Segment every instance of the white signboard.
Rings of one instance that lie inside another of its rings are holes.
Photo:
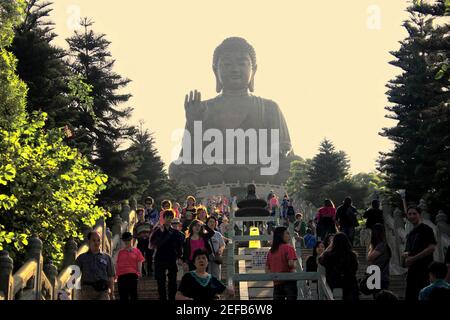
[[[266,264],[267,255],[270,249],[271,248],[261,248],[259,249],[251,250],[252,260],[252,268],[264,268]]]

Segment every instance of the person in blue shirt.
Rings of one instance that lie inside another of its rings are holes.
[[[430,300],[430,296],[435,288],[443,288],[450,291],[450,285],[445,280],[447,272],[447,267],[444,263],[438,262],[432,262],[428,268],[430,280],[430,285],[422,289],[419,293],[419,300]]]
[[[151,223],[152,227],[158,224],[160,218],[160,214],[158,210],[154,207],[154,199],[151,197],[147,197],[145,200],[145,220]]]
[[[306,232],[306,234],[303,239],[304,239],[304,243],[306,248],[308,249],[312,249],[315,247],[316,243],[316,237],[312,234],[312,230],[308,228]]]

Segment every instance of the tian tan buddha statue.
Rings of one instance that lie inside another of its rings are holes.
[[[239,181],[243,183],[257,183],[284,184],[289,176],[290,162],[299,158],[294,155],[287,126],[283,115],[278,105],[273,101],[253,95],[255,87],[255,76],[257,69],[255,49],[243,38],[233,37],[224,40],[215,50],[213,60],[213,69],[216,79],[216,90],[219,95],[209,100],[202,101],[200,91],[191,92],[185,97],[186,125],[180,157],[170,165],[169,176],[181,182],[203,186],[208,184],[235,183]]]

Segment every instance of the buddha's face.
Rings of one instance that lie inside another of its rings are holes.
[[[225,90],[238,90],[247,89],[251,80],[253,71],[252,68],[252,64],[250,56],[247,52],[243,51],[230,51],[222,54],[219,59],[217,73],[218,78],[222,85]]]

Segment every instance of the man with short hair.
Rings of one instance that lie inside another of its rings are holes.
[[[158,291],[160,300],[175,300],[175,296],[177,291],[177,274],[178,270],[177,261],[182,259],[183,238],[180,232],[172,227],[171,224],[174,217],[174,213],[171,209],[163,211],[163,224],[159,225],[154,231],[150,239],[151,245],[156,249],[155,258],[155,276],[158,286]],[[168,298],[166,292],[166,273],[167,271],[168,285]]]
[[[450,286],[445,280],[447,272],[447,267],[444,263],[438,262],[432,262],[428,268],[429,273],[430,285],[422,289],[419,294],[419,300],[429,300],[432,293],[436,288],[444,288],[450,290]]]
[[[107,253],[102,253],[100,249],[101,243],[101,237],[96,231],[90,231],[87,236],[89,247],[88,252],[84,253],[77,257],[75,264],[81,269],[81,296],[79,300],[114,300],[114,283],[115,269],[111,258]]]
[[[427,225],[422,223],[421,210],[419,206],[412,206],[407,209],[407,219],[414,227],[412,231],[407,236],[405,251],[403,255],[404,261],[404,266],[408,268],[408,272],[406,282],[406,287],[405,300],[418,301],[420,290],[429,284],[428,267],[433,260],[433,254],[436,246],[436,242],[433,230]]]

